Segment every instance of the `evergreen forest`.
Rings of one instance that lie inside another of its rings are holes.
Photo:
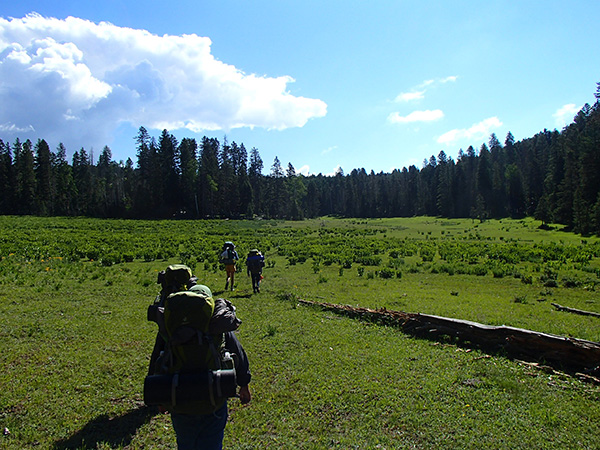
[[[108,218],[249,218],[253,217],[299,219],[330,215],[356,218],[427,216],[474,218],[478,219],[533,216],[544,224],[555,223],[583,235],[600,234],[600,83],[598,83],[594,105],[586,104],[563,130],[544,130],[529,138],[517,142],[509,131],[502,143],[494,133],[478,148],[460,149],[455,160],[443,151],[424,160],[421,169],[414,166],[386,173],[355,169],[345,174],[340,170],[333,176],[297,174],[291,162],[283,167],[277,156],[265,176],[259,149],[253,148],[248,152],[244,145],[205,137],[200,142],[186,137],[179,141],[165,129],[157,139],[141,126],[135,140],[137,161],[114,162],[110,148],[105,145],[97,160],[83,148],[74,152],[70,164],[63,143],[53,151],[44,139],[8,142],[0,141],[0,215],[81,216]]]

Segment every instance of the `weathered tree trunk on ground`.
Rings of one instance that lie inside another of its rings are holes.
[[[551,303],[557,310],[569,312],[581,315],[591,316],[600,318],[600,314],[598,313],[587,311],[577,309],[573,308],[565,307],[555,303]]]
[[[419,337],[436,338],[447,336],[454,339],[455,344],[478,348],[486,351],[503,354],[509,357],[529,361],[540,362],[560,370],[571,372],[582,372],[595,377],[600,376],[600,343],[578,339],[565,337],[505,326],[491,326],[469,321],[422,314],[388,310],[384,308],[376,310],[366,308],[300,300],[301,304],[313,305],[348,316],[399,327],[405,332]]]

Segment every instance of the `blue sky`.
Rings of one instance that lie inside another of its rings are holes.
[[[82,147],[97,157],[106,144],[117,161],[136,156],[134,138],[141,125],[157,138],[164,127],[177,137],[215,137],[258,149],[268,174],[276,155],[284,167],[290,162],[298,172],[332,174],[339,166],[346,174],[358,167],[377,172],[416,165],[443,150],[452,158],[472,144],[477,149],[495,132],[502,143],[510,130],[518,141],[545,129],[561,129],[586,102],[592,104],[599,76],[600,1],[516,1],[498,0],[476,1],[227,0],[163,1],[0,1],[0,138],[12,143],[15,138],[46,139],[53,149],[62,141],[70,154]]]

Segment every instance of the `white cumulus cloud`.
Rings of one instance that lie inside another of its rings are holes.
[[[409,114],[405,116],[401,116],[398,112],[391,113],[388,117],[388,121],[395,124],[398,123],[428,122],[438,120],[444,117],[443,111],[437,109],[435,110],[414,111]]]
[[[462,141],[475,140],[479,141],[484,140],[496,129],[503,125],[501,121],[496,117],[491,117],[473,125],[466,129],[457,129],[451,130],[438,137],[437,142],[443,144],[450,145]]]
[[[31,130],[31,137],[59,141],[75,147],[102,146],[110,142],[112,133],[120,123],[129,122],[135,127],[178,129],[188,129],[194,132],[206,130],[229,130],[240,127],[274,129],[280,130],[293,127],[302,127],[311,119],[325,116],[328,107],[322,100],[293,96],[287,86],[295,81],[291,76],[270,77],[247,74],[233,66],[217,60],[211,53],[211,39],[193,34],[177,36],[170,35],[158,36],[144,30],[119,27],[106,22],[96,23],[71,16],[63,20],[31,14],[22,18],[0,19],[0,130]]]

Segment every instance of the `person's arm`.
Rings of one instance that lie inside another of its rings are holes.
[[[157,333],[152,353],[150,359],[147,376],[155,375],[156,363],[161,351],[165,349],[165,341],[159,333]]]
[[[246,404],[250,402],[251,400],[251,394],[248,385],[240,387],[239,394],[240,401],[242,404]]]
[[[237,356],[236,373],[238,386],[240,386],[239,396],[242,404],[250,403],[251,395],[248,386],[251,380],[251,373],[249,367],[249,362],[246,354],[242,346],[234,332],[227,332],[225,335],[225,346],[229,351]]]

